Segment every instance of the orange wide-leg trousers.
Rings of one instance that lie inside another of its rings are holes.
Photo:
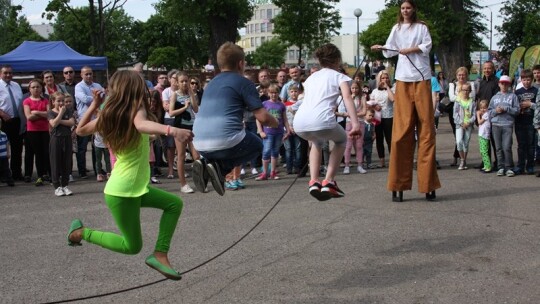
[[[414,152],[416,147],[415,132],[415,126],[418,134],[417,168],[418,190],[422,193],[428,193],[441,187],[437,172],[435,155],[436,151],[436,133],[434,121],[434,112],[431,91],[431,81],[407,82],[397,81],[394,105],[394,113],[391,148],[387,188],[391,191],[403,191],[412,189],[412,183]]]

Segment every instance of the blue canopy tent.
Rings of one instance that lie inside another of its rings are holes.
[[[66,66],[70,66],[79,71],[84,66],[89,66],[94,70],[107,70],[108,65],[106,57],[93,57],[80,54],[72,49],[62,41],[41,42],[29,41],[25,41],[11,52],[0,56],[0,65],[8,64],[12,66],[13,70],[17,72],[27,72],[48,70],[57,71],[61,71]]]

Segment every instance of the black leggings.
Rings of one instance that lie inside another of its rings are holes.
[[[388,149],[390,155],[391,150],[392,130],[393,122],[393,118],[382,118],[380,124],[375,127],[376,137],[376,146],[379,159],[385,158],[384,141],[385,139]]]
[[[49,159],[49,141],[50,137],[48,131],[27,131],[25,139],[25,176],[31,177],[33,173],[33,169],[34,157],[38,177],[42,177],[45,175],[47,175],[50,170]]]

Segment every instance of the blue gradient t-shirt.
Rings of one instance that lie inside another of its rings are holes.
[[[219,74],[209,82],[202,97],[201,105],[197,114],[193,127],[194,138],[193,141],[196,149],[200,151],[215,151],[230,148],[235,146],[243,140],[245,136],[245,131],[243,123],[243,118],[244,110],[253,111],[263,107],[254,83],[247,79],[237,72],[231,72],[227,71]]]
[[[286,106],[280,101],[274,102],[270,100],[263,101],[264,108],[278,121],[278,127],[274,128],[271,127],[263,126],[263,130],[266,134],[275,135],[280,134],[284,134],[284,127],[283,114],[286,110]]]

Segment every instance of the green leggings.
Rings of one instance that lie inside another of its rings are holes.
[[[479,144],[480,152],[483,162],[483,168],[488,170],[492,169],[489,152],[490,142],[491,141],[482,137],[479,137]]]
[[[140,208],[145,207],[161,209],[163,213],[160,220],[159,232],[155,248],[155,251],[162,252],[168,252],[175,229],[182,210],[183,204],[182,200],[177,196],[157,188],[149,187],[149,192],[139,197],[121,197],[109,195],[105,195],[105,200],[120,231],[121,235],[109,232],[104,232],[95,230],[88,228],[84,228],[83,235],[83,239],[90,243],[96,244],[113,251],[125,254],[136,254],[140,252],[142,248],[142,236],[140,222]]]

